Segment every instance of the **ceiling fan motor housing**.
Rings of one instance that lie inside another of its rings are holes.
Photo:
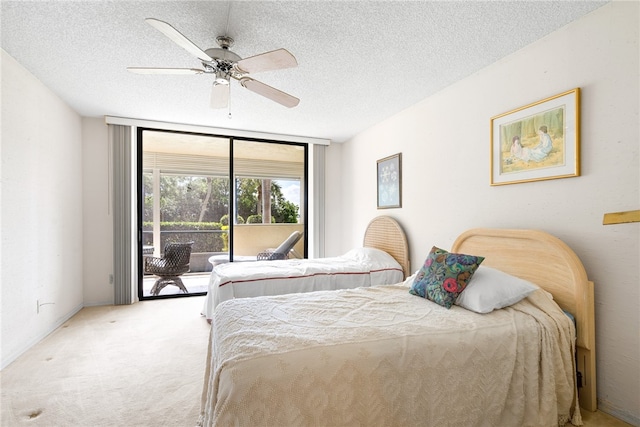
[[[231,73],[234,63],[242,59],[240,56],[231,51],[226,48],[210,48],[204,52],[216,61],[213,62],[205,61],[202,62],[206,69],[208,66],[214,69],[216,74],[216,82],[223,84],[228,84],[229,80],[229,76]]]

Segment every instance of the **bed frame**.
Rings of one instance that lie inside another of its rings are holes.
[[[580,407],[593,412],[597,409],[596,394],[594,291],[594,284],[588,279],[583,265],[577,256],[563,241],[543,231],[476,228],[462,233],[455,241],[452,247],[452,252],[473,254],[485,257],[483,264],[535,283],[552,294],[557,304],[575,317],[577,328],[577,370],[581,378],[582,385],[578,390]]]
[[[379,216],[370,221],[365,232],[363,246],[376,248],[384,251],[390,254],[403,268],[404,278],[408,277],[411,273],[410,268],[409,252],[407,238],[400,224],[394,219],[388,216]]]

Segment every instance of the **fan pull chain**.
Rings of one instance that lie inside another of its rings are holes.
[[[228,119],[232,119],[231,108],[231,85],[232,87],[231,83],[230,85],[231,81],[229,81],[229,91],[228,108]]]
[[[229,1],[228,3],[227,24],[226,22],[225,36],[228,36],[229,27],[232,1]],[[229,78],[229,91],[228,112],[228,119],[230,120],[232,119],[231,108],[231,81]]]

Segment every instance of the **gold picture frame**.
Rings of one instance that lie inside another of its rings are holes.
[[[402,204],[402,170],[401,153],[386,157],[377,161],[377,209],[400,208]]]
[[[576,88],[491,118],[491,186],[580,176],[580,88]]]

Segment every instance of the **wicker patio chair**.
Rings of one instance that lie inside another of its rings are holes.
[[[189,293],[179,276],[189,271],[190,267],[189,263],[193,242],[188,242],[184,243],[170,243],[166,244],[163,257],[144,257],[144,268],[145,272],[161,277],[155,283],[150,292],[152,295],[157,296],[163,288],[169,285],[175,285],[185,293]]]

